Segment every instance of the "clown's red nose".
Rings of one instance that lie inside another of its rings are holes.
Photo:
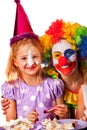
[[[66,57],[63,56],[58,59],[59,61],[59,65],[62,66],[66,65],[68,63],[68,59],[67,61]]]

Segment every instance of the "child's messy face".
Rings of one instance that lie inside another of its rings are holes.
[[[31,44],[25,44],[24,46],[20,47],[17,53],[17,54],[14,64],[15,62],[15,64],[20,70],[22,74],[34,75],[38,73],[40,71],[41,67],[41,62],[42,60],[40,52],[37,47],[36,47],[30,43]]]
[[[76,70],[77,66],[77,57],[76,52],[72,49],[72,45],[64,40],[62,40],[58,43],[54,44],[53,48],[52,49],[53,64],[57,71],[62,75],[67,75],[65,76],[70,75]]]

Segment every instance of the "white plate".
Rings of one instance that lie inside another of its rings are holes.
[[[76,122],[76,126],[75,130],[79,130],[83,129],[87,127],[87,122],[85,121],[73,119],[61,119],[63,120],[58,120],[58,122],[62,124],[65,123],[76,121],[77,123]]]

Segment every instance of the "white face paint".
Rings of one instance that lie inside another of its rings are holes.
[[[35,60],[34,63],[38,64],[41,63],[37,60]]]
[[[32,53],[31,51],[28,51],[28,65],[31,66],[35,63],[35,64],[39,64],[39,61],[38,60],[33,58]]]
[[[73,48],[72,47],[72,45],[65,40],[59,40],[61,41],[53,45],[52,52],[52,56],[54,53],[55,52],[61,52],[62,56],[64,56],[64,54],[65,50]],[[56,64],[58,64],[58,59],[57,59],[53,57],[53,62],[54,66]]]
[[[28,65],[31,66],[35,63],[34,62],[32,56],[32,52],[30,51],[28,51]]]
[[[53,45],[52,52],[53,64],[56,69],[60,74],[65,75],[69,75],[73,73],[77,68],[77,64],[78,66],[77,61],[77,57],[76,50],[75,52],[72,48],[72,45],[68,42],[65,40],[60,40],[59,42]]]

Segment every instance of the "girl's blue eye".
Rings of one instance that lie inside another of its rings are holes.
[[[75,51],[71,49],[67,49],[66,51],[65,49],[64,55],[67,59],[75,53]]]

